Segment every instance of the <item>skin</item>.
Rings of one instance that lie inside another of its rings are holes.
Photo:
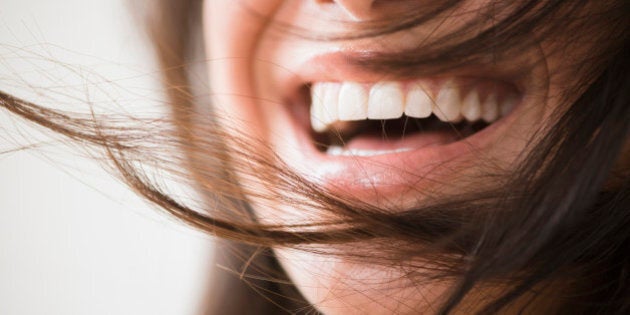
[[[215,0],[204,2],[204,27],[212,100],[224,128],[268,145],[292,170],[325,188],[335,189],[340,195],[360,199],[373,205],[397,211],[463,191],[479,188],[486,184],[471,180],[500,169],[510,169],[526,147],[528,141],[549,119],[553,110],[569,101],[558,96],[567,86],[564,60],[551,53],[553,44],[544,43],[520,54],[521,62],[499,62],[495,71],[508,73],[512,65],[543,59],[515,82],[522,93],[522,101],[512,114],[507,117],[482,141],[471,143],[463,153],[437,166],[429,161],[414,161],[417,166],[406,173],[390,175],[370,167],[370,161],[359,161],[343,170],[345,175],[304,165],[294,138],[286,135],[292,131],[292,110],[300,111],[299,106],[289,101],[293,96],[292,88],[304,82],[355,80],[365,82],[375,82],[384,78],[392,80],[388,75],[342,64],[330,58],[313,66],[312,58],[336,52],[397,50],[406,48],[438,33],[450,32],[473,15],[455,18],[448,17],[404,31],[381,37],[357,40],[315,41],[278,30],[278,25],[283,24],[325,33],[349,34],[358,23],[395,16],[412,5],[417,5],[416,1],[392,1],[385,5],[377,1],[353,0],[340,1]],[[431,313],[448,290],[449,283],[406,280],[404,270],[284,248],[275,248],[275,253],[292,280],[307,299],[325,314],[350,314]],[[250,201],[260,221],[273,224],[316,222],[327,216],[314,209],[300,208],[252,197]],[[240,170],[240,182],[251,191],[264,192],[274,189],[248,175],[256,170]],[[471,12],[484,5],[486,1],[468,1],[462,10]],[[254,151],[271,160],[271,153],[261,144]],[[479,306],[471,302],[461,309],[464,313]],[[459,74],[442,74],[438,79]],[[363,181],[345,180],[360,177]]]

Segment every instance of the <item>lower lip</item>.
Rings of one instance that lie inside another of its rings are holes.
[[[330,155],[317,149],[313,142],[313,138],[295,115],[288,114],[289,125],[293,132],[284,140],[289,141],[288,147],[297,148],[297,153],[291,154],[279,150],[279,155],[284,158],[286,163],[308,180],[329,191],[363,200],[367,197],[387,198],[391,197],[395,198],[411,188],[415,191],[421,190],[436,182],[448,182],[449,176],[454,175],[452,172],[479,160],[486,154],[502,132],[515,118],[516,107],[512,113],[464,139],[444,144],[425,146],[416,149],[396,151],[370,156],[338,155]]]

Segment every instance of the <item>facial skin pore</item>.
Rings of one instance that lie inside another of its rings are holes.
[[[244,0],[211,0],[204,3],[204,28],[213,106],[226,129],[269,145],[289,168],[323,188],[393,211],[410,208],[449,195],[480,188],[485,184],[474,180],[482,175],[513,167],[533,136],[544,126],[554,109],[571,101],[559,97],[568,84],[561,70],[567,66],[562,59],[548,52],[552,49],[546,43],[522,53],[520,62],[498,62],[488,74],[477,75],[471,70],[413,79],[423,84],[439,87],[449,80],[468,80],[472,77],[483,86],[512,71],[511,66],[544,56],[545,62],[536,64],[508,84],[518,95],[518,103],[513,110],[473,136],[451,143],[374,156],[330,156],[311,148],[304,138],[304,127],[299,125],[308,119],[308,105],[295,101],[301,87],[330,82],[336,83],[355,82],[369,86],[379,82],[407,82],[383,73],[375,73],[344,62],[343,54],[377,51],[394,51],[421,45],[427,38],[452,31],[467,19],[475,19],[476,15],[455,14],[414,28],[383,36],[356,40],[317,40],[296,35],[279,27],[288,25],[297,29],[313,30],[313,34],[352,34],[357,23],[392,17],[422,1],[396,1],[386,2],[353,0],[319,1]],[[310,302],[326,314],[352,314],[431,313],[448,289],[448,283],[416,282],[404,279],[404,270],[375,266],[297,250],[275,248],[275,253],[292,280]],[[260,222],[281,224],[321,221],[321,214],[311,209],[298,209],[282,204],[259,204],[253,198],[252,203]],[[465,2],[459,12],[473,12],[487,2],[481,0]],[[241,184],[252,189],[272,189],[244,175]]]

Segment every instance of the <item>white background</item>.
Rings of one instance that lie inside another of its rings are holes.
[[[42,314],[198,314],[209,279],[212,243],[208,237],[185,227],[150,207],[99,167],[92,159],[84,158],[81,151],[24,125],[22,121],[0,109],[0,152],[46,140],[46,146],[0,154],[0,315]],[[151,52],[137,22],[132,19],[124,0],[2,0],[0,7],[0,90],[24,97],[43,105],[85,111],[87,101],[102,107],[110,106],[144,114],[164,114]]]

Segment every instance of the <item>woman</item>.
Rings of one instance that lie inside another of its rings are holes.
[[[210,307],[217,313],[321,312],[325,314],[523,313],[627,313],[630,309],[628,229],[630,202],[628,137],[630,117],[628,98],[628,3],[624,1],[377,1],[359,0],[279,1],[164,1],[151,10],[150,29],[163,67],[168,95],[173,105],[173,131],[156,133],[150,126],[128,127],[123,135],[103,118],[77,120],[2,94],[3,107],[77,140],[104,148],[119,173],[137,191],[187,223],[228,240],[221,247],[216,289],[211,295]],[[136,157],[190,181],[208,198],[200,205],[174,198],[151,183],[137,163]],[[208,85],[199,79],[199,73],[208,74]]]

